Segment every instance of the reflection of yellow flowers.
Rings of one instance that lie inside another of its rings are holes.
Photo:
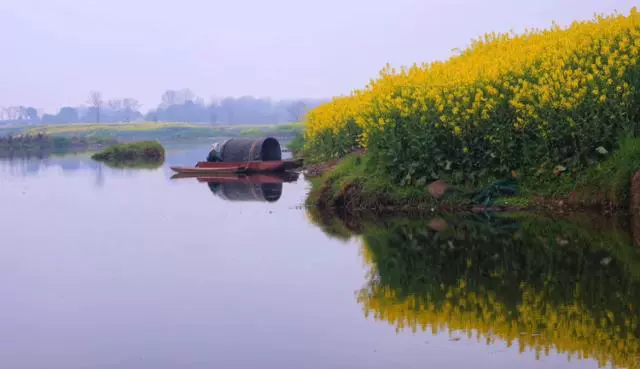
[[[449,286],[444,299],[437,307],[428,296],[423,297],[411,296],[400,299],[393,289],[374,284],[359,292],[358,300],[363,306],[366,315],[378,320],[386,321],[400,330],[411,329],[414,333],[418,331],[429,331],[433,334],[450,331],[465,333],[470,339],[473,335],[489,344],[502,340],[510,346],[517,344],[521,352],[532,348],[538,357],[553,350],[583,359],[593,358],[603,366],[610,363],[615,366],[633,369],[640,368],[640,362],[636,361],[640,353],[640,342],[633,329],[638,327],[638,317],[631,314],[622,318],[609,311],[606,319],[596,319],[578,302],[555,307],[533,288],[525,285],[521,287],[521,302],[516,311],[510,311],[492,291],[466,292],[466,284],[462,280],[458,286]]]
[[[531,31],[520,35],[491,33],[474,41],[470,47],[445,62],[436,62],[406,67],[396,70],[387,66],[381,71],[378,79],[373,80],[364,88],[344,97],[340,97],[311,111],[308,115],[305,134],[309,145],[321,145],[320,138],[330,134],[337,139],[350,123],[356,123],[363,138],[358,141],[363,146],[367,146],[371,131],[406,120],[432,125],[440,124],[458,136],[470,126],[492,123],[499,108],[512,114],[518,120],[504,123],[519,128],[534,125],[541,128],[543,134],[558,121],[557,116],[550,112],[573,112],[595,103],[607,103],[607,109],[619,111],[630,104],[633,90],[627,81],[629,77],[626,72],[637,65],[637,57],[640,52],[640,14],[634,9],[627,15],[614,15],[583,22],[575,22],[565,30],[556,25],[545,31]]]
[[[614,367],[640,369],[640,339],[639,335],[640,323],[635,300],[627,301],[620,310],[593,311],[583,301],[592,301],[595,296],[584,296],[585,290],[575,286],[568,302],[554,302],[548,294],[559,293],[552,279],[547,279],[544,286],[526,281],[520,283],[515,294],[515,307],[503,300],[504,296],[478,282],[471,258],[466,261],[467,271],[462,273],[456,283],[444,284],[420,294],[402,295],[395,289],[382,283],[377,263],[386,261],[377,260],[374,247],[370,248],[365,237],[360,249],[364,262],[369,268],[369,284],[358,293],[357,298],[367,317],[387,322],[399,332],[408,328],[414,333],[421,331],[436,334],[451,332],[459,332],[489,345],[503,340],[509,347],[516,345],[522,353],[532,349],[538,358],[553,351],[581,359],[594,359],[602,366],[610,364]],[[496,270],[489,273],[491,277],[500,278],[500,273]]]

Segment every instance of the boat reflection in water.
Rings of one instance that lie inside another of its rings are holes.
[[[185,178],[195,178],[199,182],[206,183],[213,194],[227,201],[244,201],[275,202],[279,200],[282,194],[283,187],[283,183],[297,181],[300,173],[294,172],[283,172],[281,173],[257,174],[248,175],[236,174],[223,174],[199,175],[199,176],[179,174],[173,176],[172,179]]]

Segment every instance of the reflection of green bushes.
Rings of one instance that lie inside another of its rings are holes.
[[[332,215],[321,211],[315,207],[308,207],[306,213],[309,220],[315,225],[322,229],[325,234],[333,238],[345,241],[351,238],[352,234],[348,228],[336,217]]]
[[[105,161],[104,164],[108,167],[118,169],[156,169],[162,166],[164,162],[162,161],[153,161],[135,160],[130,161]]]
[[[594,226],[600,223],[583,217],[576,222],[566,220],[524,216],[488,218],[464,217],[446,217],[447,227],[438,232],[430,229],[425,221],[395,220],[363,226],[364,255],[371,264],[371,279],[358,297],[366,312],[401,329],[444,331],[461,331],[469,335],[476,334],[489,343],[499,339],[518,344],[522,350],[530,348],[541,354],[552,349],[585,358],[594,358],[602,364],[610,362],[618,366],[633,368],[640,367],[637,358],[640,353],[640,254],[627,234],[615,229],[607,230]]]
[[[640,254],[631,245],[631,238],[625,233],[617,231],[591,231],[567,220],[525,216],[511,218],[501,217],[489,218],[477,216],[448,217],[449,226],[441,232],[431,231],[424,222],[403,220],[393,222],[382,227],[378,225],[364,228],[363,237],[369,249],[376,255],[376,267],[381,273],[382,281],[388,284],[403,288],[409,287],[408,294],[424,286],[423,281],[454,283],[463,275],[481,279],[484,284],[491,283],[493,288],[507,286],[515,280],[532,283],[532,275],[539,279],[537,285],[545,284],[539,271],[554,267],[553,283],[574,286],[577,275],[585,279],[584,284],[593,282],[592,273],[586,273],[585,268],[595,272],[616,270],[635,281],[640,281]],[[608,268],[602,269],[600,263],[606,257],[614,257]],[[404,282],[408,281],[419,282],[417,287],[411,287]],[[486,275],[496,275],[485,280]],[[391,262],[387,270],[387,262]]]

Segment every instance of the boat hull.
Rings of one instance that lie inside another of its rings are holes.
[[[264,184],[262,183],[275,184],[288,182],[292,182],[298,179],[298,174],[294,172],[287,172],[283,173],[262,173],[246,175],[245,174],[225,173],[207,173],[203,174],[199,173],[195,174],[178,173],[171,177],[173,179],[185,179],[189,178],[194,179],[201,183],[230,183],[253,184]]]
[[[259,173],[282,172],[282,171],[296,169],[303,164],[299,161],[294,161],[289,160],[285,161],[263,161],[241,162],[198,162],[194,168],[178,167],[171,167],[172,170],[178,173],[187,174],[225,173]]]

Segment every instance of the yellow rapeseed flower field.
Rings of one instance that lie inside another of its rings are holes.
[[[565,28],[556,25],[544,30],[533,30],[520,34],[488,34],[476,40],[465,50],[445,61],[410,66],[396,70],[388,66],[370,84],[346,97],[340,97],[311,111],[307,117],[305,136],[308,151],[325,158],[341,156],[358,146],[367,148],[383,165],[398,159],[402,163],[389,169],[397,177],[411,180],[411,176],[441,177],[447,173],[463,173],[459,179],[471,180],[488,175],[500,176],[513,170],[534,171],[546,165],[568,165],[578,168],[592,160],[596,146],[614,150],[622,136],[635,132],[639,112],[637,91],[640,86],[638,55],[640,51],[640,13],[634,8],[626,15],[599,16],[589,21],[576,22]]]

